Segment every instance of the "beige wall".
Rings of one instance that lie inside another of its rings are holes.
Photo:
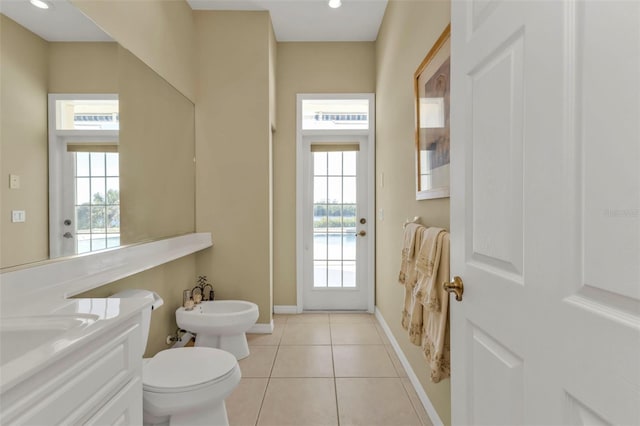
[[[114,42],[99,43],[79,42],[50,42],[49,83],[49,93],[118,93],[118,44]]]
[[[0,86],[1,97],[0,106],[0,199],[0,267],[11,266],[47,259],[49,250],[48,243],[48,166],[47,117],[48,43],[4,16],[0,14],[0,59],[1,67]],[[26,223],[11,223],[11,210],[26,210]],[[19,189],[9,189],[9,174],[20,175],[21,185]]]
[[[186,1],[147,0],[149,1],[130,0],[106,1],[102,0],[71,0],[71,2],[124,47],[137,56],[191,100],[195,100],[194,75],[194,31],[192,11]]]
[[[121,126],[120,135],[120,157],[121,201],[123,208],[121,212],[122,244],[195,232],[195,153],[194,104],[180,93],[139,59],[124,48],[120,48],[118,73]]]
[[[375,46],[373,42],[331,43],[321,43],[286,42],[278,43],[276,80],[277,130],[274,143],[274,305],[296,305],[296,125],[296,93],[371,93],[375,91]]]
[[[195,228],[195,163],[194,105],[174,88],[139,59],[122,47],[118,47],[117,76],[121,118],[120,146],[121,238],[123,244],[193,232]],[[195,285],[196,278],[195,255],[191,255],[172,262],[93,290],[77,297],[105,297],[126,288],[138,288],[156,291],[164,300],[164,306],[153,312],[146,356],[152,356],[159,351],[168,348],[165,337],[176,332],[175,311],[182,303],[182,291]]]
[[[376,45],[377,63],[377,80],[376,84],[377,100],[377,148],[376,157],[377,193],[377,209],[384,209],[384,220],[376,220],[376,304],[388,324],[442,420],[446,424],[450,424],[450,381],[446,380],[437,384],[431,383],[425,363],[418,347],[412,345],[400,324],[400,315],[403,304],[403,289],[397,282],[402,239],[402,223],[408,218],[420,215],[425,225],[449,228],[449,199],[415,201],[414,101],[413,74],[433,44],[450,20],[450,2],[431,1],[427,2],[392,0],[388,5]],[[384,188],[379,185],[381,173],[384,173]]]
[[[258,304],[260,312],[259,323],[268,323],[271,319],[271,306],[269,218],[269,134],[269,33],[271,22],[267,12],[202,12],[195,12],[197,57],[196,142],[197,165],[196,194],[196,227],[199,232],[212,232],[214,247],[197,255],[198,273],[209,276],[218,297],[224,299],[246,299]]]

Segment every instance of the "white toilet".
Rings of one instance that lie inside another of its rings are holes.
[[[143,360],[143,421],[145,425],[191,426],[218,425],[229,426],[224,400],[240,382],[241,374],[236,358],[228,352],[219,349],[203,347],[169,349],[159,352],[152,358]],[[143,297],[155,300],[150,310],[143,311],[142,330],[142,349],[146,348],[152,310],[162,305],[163,301],[157,293],[145,290],[126,290],[110,296],[118,298]]]
[[[250,353],[246,337],[246,333],[256,322],[259,316],[258,306],[251,302],[239,300],[217,300],[200,302],[193,310],[188,311],[183,307],[176,309],[176,321],[179,327],[196,335],[195,346],[218,348],[234,354],[238,360],[245,358]]]

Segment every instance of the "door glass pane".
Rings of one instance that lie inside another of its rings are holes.
[[[93,152],[90,154],[91,168],[91,176],[104,176],[106,171],[105,166],[105,153],[99,153]]]
[[[91,197],[90,184],[90,178],[76,178],[76,205],[86,205],[90,204]]]
[[[76,234],[83,233],[90,233],[90,206],[76,206],[76,216],[75,220],[76,226]]]
[[[119,176],[119,155],[116,153],[106,153],[106,176]]]
[[[319,233],[314,233],[314,258],[320,260],[327,260],[327,238],[328,236],[326,232],[321,232]]]
[[[356,199],[356,177],[343,177],[343,203],[355,204],[357,200]]]
[[[328,185],[328,199],[329,203],[342,203],[342,177],[327,177]]]
[[[105,221],[105,207],[103,206],[98,207],[94,206],[91,209],[91,233],[102,233],[106,232]]]
[[[314,167],[313,221],[314,227],[313,259],[314,263],[314,287],[326,287],[333,288],[356,287],[356,255],[357,239],[355,235],[357,228],[356,189],[356,170],[355,166],[357,155],[356,151],[345,151],[319,152],[312,152]],[[341,175],[343,171],[349,171],[349,176]],[[321,165],[327,162],[327,168]],[[342,166],[348,163],[347,168]]]
[[[76,157],[75,196],[75,223],[76,253],[83,253],[120,246],[120,214],[118,153],[88,153],[76,152]],[[92,177],[83,177],[77,173],[85,173]]]
[[[342,262],[338,261],[329,261],[327,269],[328,276],[327,277],[327,287],[342,287]]]
[[[314,203],[327,203],[327,178],[322,176],[315,176],[314,179]]]
[[[356,261],[356,238],[355,233],[343,233],[342,238],[343,260],[351,260]]]
[[[352,151],[348,152],[343,152],[343,176],[356,176],[356,151]]]
[[[95,205],[104,205],[106,196],[105,191],[106,182],[105,178],[91,178],[91,203]]]
[[[314,154],[314,174],[319,175],[327,175],[327,152],[318,152]]]
[[[327,287],[327,266],[326,261],[314,261],[314,287]]]
[[[356,261],[344,261],[343,264],[343,286],[346,287],[352,287],[350,288],[356,287]]]
[[[342,158],[343,152],[327,152],[328,160],[328,175],[335,176],[342,176]]]
[[[77,152],[76,155],[76,176],[86,176],[86,177],[90,176],[89,157],[89,152]]]

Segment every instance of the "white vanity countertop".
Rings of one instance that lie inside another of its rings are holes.
[[[145,298],[92,298],[90,299],[76,299],[56,300],[23,306],[19,313],[15,311],[10,315],[5,309],[0,320],[0,326],[5,337],[0,343],[0,350],[4,359],[0,359],[0,392],[4,392],[29,377],[76,350],[86,342],[122,322],[132,317],[151,304],[153,300]],[[33,340],[25,343],[29,332],[33,333]],[[47,337],[37,335],[41,333],[52,333]],[[21,345],[28,349],[21,350]]]

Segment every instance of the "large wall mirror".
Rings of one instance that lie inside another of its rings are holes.
[[[65,228],[67,222],[88,228],[98,242],[103,229],[117,230],[119,244],[124,245],[195,232],[195,144],[193,103],[130,52],[118,44],[69,3],[57,0],[50,10],[38,10],[27,1],[3,2],[0,26],[1,82],[0,153],[1,169],[0,268],[8,268],[46,260],[70,253],[50,251],[57,239],[74,241],[74,254],[79,246],[86,252],[87,243],[78,244],[77,228]],[[76,179],[63,185],[50,178],[50,135],[51,109],[48,100],[51,96],[78,96],[80,106],[86,96],[103,95],[105,99],[117,100],[116,110],[88,110],[79,106],[72,114],[78,120],[118,120],[119,128],[114,139],[71,138],[64,151],[73,153],[72,167]],[[69,197],[76,203],[69,217],[52,214],[49,205],[56,192]],[[87,172],[85,165],[94,166],[104,165],[105,177],[97,177]],[[114,171],[117,171],[118,197],[116,202],[113,196]],[[118,204],[119,217],[109,216],[109,207]],[[100,178],[109,183],[99,191]],[[95,148],[99,144],[111,145],[104,149]],[[94,187],[82,182],[96,182]],[[116,152],[110,156],[99,152]]]

